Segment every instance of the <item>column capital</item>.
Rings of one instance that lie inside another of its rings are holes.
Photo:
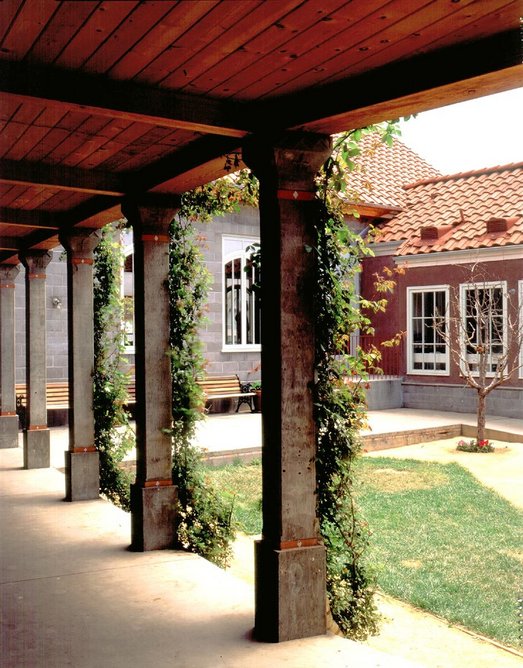
[[[20,259],[27,272],[27,278],[36,277],[45,277],[45,271],[52,258],[52,251],[35,249],[37,250],[29,250],[19,254]]]
[[[176,195],[147,195],[137,199],[127,198],[122,204],[122,213],[133,226],[135,229],[139,229],[144,234],[158,234],[167,235],[170,224],[180,207],[181,203],[181,198]]]
[[[92,259],[94,249],[100,242],[102,234],[101,230],[76,228],[65,232],[61,232],[59,235],[60,242],[67,252],[69,258],[81,257],[83,258]]]
[[[0,287],[12,286],[13,282],[19,274],[20,269],[19,265],[7,264],[0,264]]]
[[[332,149],[332,142],[330,136],[297,131],[284,133],[276,137],[270,138],[260,135],[255,135],[247,138],[243,145],[243,160],[261,180],[272,182],[277,189],[301,192],[311,190],[311,181],[330,154]]]

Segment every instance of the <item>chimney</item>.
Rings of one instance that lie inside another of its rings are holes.
[[[432,241],[437,240],[444,236],[448,231],[452,229],[452,225],[447,225],[438,227],[434,225],[429,225],[421,228],[421,239],[425,241]]]
[[[516,217],[507,218],[495,217],[491,217],[487,222],[487,233],[492,234],[503,233],[509,230],[514,224],[517,221]]]

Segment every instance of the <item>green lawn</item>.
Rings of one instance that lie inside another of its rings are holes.
[[[217,491],[229,504],[233,503],[233,521],[237,524],[238,530],[250,535],[255,535],[261,533],[262,520],[261,511],[261,491],[262,487],[261,474],[261,464],[259,460],[245,465],[239,464],[234,464],[223,467],[209,468],[208,475],[213,485]]]
[[[373,532],[368,559],[377,575],[380,588],[389,594],[504,643],[518,646],[519,638],[517,600],[523,591],[523,512],[481,485],[473,476],[457,464],[441,464],[381,457],[360,459],[357,492],[358,500]],[[261,531],[260,503],[261,493],[261,477],[260,464],[240,465],[210,470],[209,475],[224,495],[235,500],[234,516],[241,530],[252,535]]]

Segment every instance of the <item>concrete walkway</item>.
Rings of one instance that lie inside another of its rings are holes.
[[[132,665],[176,666],[180,668],[213,668],[217,666],[258,668],[282,666],[293,668],[345,667],[407,668],[415,666],[439,666],[446,668],[452,664],[431,663],[413,647],[408,658],[398,645],[377,648],[331,635],[273,645],[252,641],[253,585],[221,570],[197,556],[174,551],[134,553],[127,550],[130,537],[130,516],[102,500],[64,503],[63,457],[67,442],[67,430],[52,430],[52,469],[22,471],[22,449],[0,450],[0,587],[2,607],[0,666],[7,668],[60,668],[68,666],[75,668],[117,668]],[[244,413],[237,416],[213,416],[200,425],[197,441],[208,449],[236,451],[260,447],[261,432],[260,415]],[[370,416],[372,428],[389,430],[394,423],[413,427],[413,415],[400,409]],[[521,659],[500,650],[493,656],[488,645],[489,666],[512,668],[521,665]],[[449,417],[416,412],[417,424]],[[516,420],[503,425],[523,434],[523,424]],[[410,633],[432,633],[430,624]]]
[[[242,457],[260,457],[262,436],[261,425],[261,414],[241,412],[237,414],[210,415],[198,425],[195,442],[211,455],[216,464]],[[368,428],[363,431],[361,435],[384,434],[436,428],[462,424],[475,426],[476,415],[460,413],[447,413],[435,411],[408,409],[393,409],[380,411],[368,411]],[[515,436],[512,440],[523,441],[523,415],[521,420],[488,416],[487,427],[495,432],[504,432]]]
[[[253,587],[194,555],[173,551],[135,553],[129,552],[130,516],[104,500],[64,503],[64,477],[57,469],[22,470],[22,449],[0,450],[0,546],[1,638],[0,665],[4,668],[127,668],[131,665],[186,668],[274,668],[279,665],[294,668],[406,668],[420,665],[333,635],[329,635],[277,644],[261,644],[250,639],[253,621]],[[57,430],[54,435],[63,436],[63,430]]]

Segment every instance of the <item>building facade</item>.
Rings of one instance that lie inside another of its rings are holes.
[[[390,299],[386,313],[375,315],[374,322],[378,343],[402,331],[404,353],[396,373],[401,379],[401,402],[404,407],[465,412],[476,412],[477,392],[466,384],[465,375],[479,379],[481,359],[485,362],[487,383],[493,381],[502,368],[506,379],[488,396],[487,409],[490,414],[518,418],[523,414],[523,354],[521,350],[523,326],[523,165],[518,164],[444,177],[435,177],[406,186],[407,205],[396,217],[380,226],[379,234],[373,246],[375,257],[363,260],[362,292],[366,297],[373,294],[372,277],[376,272],[401,267],[396,289]]]

